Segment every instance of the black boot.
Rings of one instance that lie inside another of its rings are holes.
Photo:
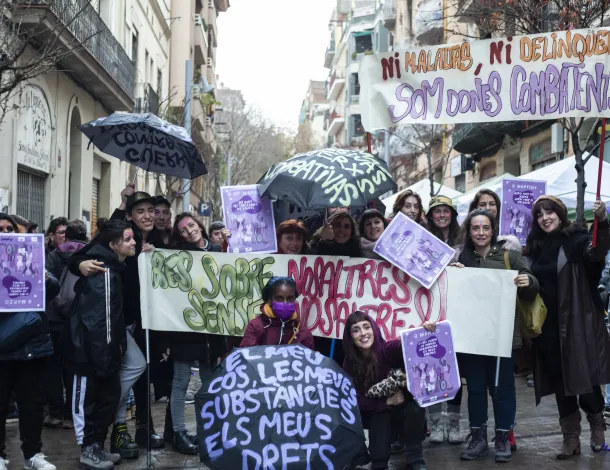
[[[495,443],[495,463],[506,463],[511,461],[512,459],[511,449],[509,441],[509,437],[510,431],[496,430],[494,441]]]
[[[180,453],[188,455],[197,455],[198,448],[191,440],[187,435],[186,431],[177,431],[174,433],[173,450],[174,450]]]
[[[139,456],[139,450],[137,445],[133,440],[127,429],[127,425],[124,423],[114,424],[111,436],[110,443],[110,452],[114,454],[119,454],[124,459],[137,459]]]
[[[469,461],[474,460],[482,456],[487,455],[488,451],[487,428],[486,424],[478,428],[471,428],[469,446],[460,455],[460,459]]]
[[[147,431],[148,423],[137,423],[136,428],[135,441],[138,446],[143,448],[147,448],[147,442],[148,438]],[[151,423],[150,428],[150,449],[159,449],[164,448],[164,443],[163,438],[156,433]]]

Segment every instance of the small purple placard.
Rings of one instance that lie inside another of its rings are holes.
[[[418,328],[401,331],[401,336],[407,381],[407,388],[421,407],[426,407],[438,403],[451,400],[455,397],[461,385],[460,375],[453,343],[450,323],[446,321],[438,322],[436,332],[431,332],[423,328]]]
[[[532,207],[537,198],[546,194],[546,181],[534,181],[515,179],[504,179],[502,187],[502,211],[499,235],[514,235],[519,239],[522,245],[525,245],[527,237],[532,227],[533,219],[531,212]]]
[[[272,202],[271,200],[261,198],[256,185],[221,187],[221,193],[225,224],[231,232],[228,249],[228,253],[277,253],[277,243]]]
[[[420,225],[399,212],[382,234],[374,247],[374,251],[421,283],[425,287],[429,289],[453,259],[455,251]]]
[[[0,288],[0,311],[8,312],[25,311],[45,311],[45,251],[44,236],[39,234],[3,234],[0,238],[0,270],[2,281]]]

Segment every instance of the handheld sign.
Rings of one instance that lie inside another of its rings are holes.
[[[0,261],[2,282],[0,288],[0,311],[8,312],[29,311],[45,311],[45,253],[44,236],[40,234],[3,234],[0,238]]]
[[[546,181],[533,181],[518,179],[504,179],[502,186],[502,212],[500,222],[500,235],[512,235],[517,237],[522,245],[526,244],[528,234],[530,233],[533,221],[532,212],[532,207],[537,198],[546,194]]]
[[[431,332],[423,328],[419,328],[401,331],[401,336],[407,381],[407,388],[421,407],[426,407],[453,399],[461,387],[459,371],[449,321],[438,322],[436,332]]]

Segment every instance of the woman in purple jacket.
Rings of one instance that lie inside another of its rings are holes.
[[[394,417],[400,417],[400,426],[404,428],[404,440],[406,444],[406,470],[428,470],[423,457],[422,444],[424,433],[425,412],[415,401],[410,393],[405,388],[388,398],[372,398],[364,396],[370,387],[387,378],[392,369],[404,369],[401,340],[384,341],[378,326],[368,315],[358,310],[348,317],[343,336],[343,345],[345,356],[344,369],[352,376],[357,393],[358,403],[364,428],[369,429],[369,452],[373,470],[387,469],[392,442],[395,436],[392,423]]]

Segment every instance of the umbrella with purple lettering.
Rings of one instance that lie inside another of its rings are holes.
[[[115,113],[107,117],[100,118],[82,125],[79,128],[99,150],[110,155],[144,170],[185,179],[192,179],[207,174],[207,169],[197,149],[188,133],[184,128],[168,122],[153,114]]]
[[[197,436],[201,461],[211,469],[231,470],[260,468],[315,469],[343,469],[355,458],[366,454],[365,440],[355,391],[350,377],[331,359],[300,345],[279,345],[275,346],[259,346],[234,350],[204,383],[196,396]]]
[[[296,155],[271,167],[257,183],[261,197],[277,201],[284,201],[306,210],[323,209],[335,207],[366,207],[371,202],[387,192],[396,190],[397,186],[387,165],[384,161],[366,152],[334,148],[329,148]]]

